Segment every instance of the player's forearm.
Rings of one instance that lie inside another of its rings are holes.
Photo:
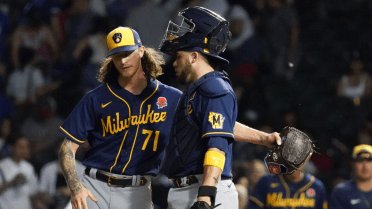
[[[73,149],[73,144],[70,140],[66,139],[65,139],[61,146],[60,150],[59,151],[59,161],[66,181],[73,195],[81,192],[82,190],[81,184],[78,178],[76,171],[76,166],[75,155],[76,149]]]
[[[204,169],[204,178],[202,184],[202,186],[210,186],[217,187],[222,171],[218,168],[214,166],[205,166]],[[210,205],[212,204],[211,197],[207,196],[199,196],[197,200],[198,201],[203,201],[209,204]]]
[[[202,184],[204,186],[217,186],[219,180],[222,172],[221,169],[218,168],[214,166],[205,166],[204,169],[204,178]]]
[[[269,135],[270,134],[254,129],[249,127],[238,122],[236,122],[234,128],[234,135],[235,141],[239,141],[251,143],[261,145],[265,145],[264,139],[265,140]]]
[[[203,181],[201,186],[208,186],[217,187],[217,185],[220,179],[221,173],[222,175],[222,170],[221,166],[217,167],[218,166],[209,165],[204,163],[204,176]],[[211,197],[207,196],[200,195],[200,192],[198,195],[198,201],[204,201],[211,205]],[[223,155],[224,157],[225,153],[217,148],[211,148],[207,150],[217,152]],[[217,159],[218,158],[214,158],[216,160],[212,160],[216,162],[217,162]],[[208,156],[206,153],[206,157]],[[218,157],[219,158],[221,158],[222,157]]]

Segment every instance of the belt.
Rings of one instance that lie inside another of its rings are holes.
[[[95,174],[95,179],[99,180],[106,183],[110,186],[117,187],[124,187],[141,186],[145,185],[147,183],[147,179],[144,177],[140,177],[139,182],[134,181],[134,179],[132,176],[128,176],[122,177],[106,175],[106,174],[99,172],[99,170],[97,170]],[[90,174],[92,168],[91,167],[87,167],[85,170],[85,174],[91,177],[92,177]]]
[[[199,182],[196,176],[192,175],[190,175],[186,177],[180,177],[173,179],[172,180],[173,184],[175,188],[179,188],[186,187]],[[221,177],[221,180],[232,180],[232,177]]]
[[[195,183],[198,183],[198,179],[193,175],[192,175],[185,177],[181,177],[173,179],[172,180],[173,184],[175,188],[180,188],[189,186]]]

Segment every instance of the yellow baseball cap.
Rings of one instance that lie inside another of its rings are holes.
[[[131,51],[135,50],[136,49],[140,46],[142,46],[141,40],[138,33],[133,29],[129,27],[122,27],[120,26],[111,31],[107,36],[107,44],[109,52],[109,56],[120,52]]]
[[[355,146],[353,150],[352,158],[355,159],[368,158],[372,158],[372,146],[365,144],[360,144],[362,145]]]

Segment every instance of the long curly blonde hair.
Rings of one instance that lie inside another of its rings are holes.
[[[159,76],[163,74],[161,65],[165,65],[165,61],[163,56],[161,52],[157,51],[154,49],[149,47],[145,47],[144,55],[141,59],[141,64],[146,78],[149,79],[155,79]],[[103,83],[107,82],[110,78],[116,78],[120,75],[114,64],[111,57],[107,57],[109,58],[104,59],[98,73],[97,78],[98,81]]]

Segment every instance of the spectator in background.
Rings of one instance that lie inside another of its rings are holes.
[[[35,111],[22,123],[21,128],[21,132],[30,140],[32,148],[32,157],[31,161],[35,168],[38,174],[40,170],[44,164],[53,160],[53,152],[50,152],[54,146],[62,137],[58,129],[61,124],[63,123],[63,119],[56,114],[57,105],[55,101],[52,97],[42,97],[37,103]]]
[[[3,93],[6,93],[1,91],[5,91],[5,88],[0,91],[0,121],[4,118],[8,117],[12,117],[13,115],[14,108],[13,107],[12,101]]]
[[[227,0],[203,0],[202,4],[201,6],[209,9],[224,17],[226,17],[228,12],[230,8],[229,1]]]
[[[16,132],[13,129],[14,123],[10,117],[5,117],[0,120],[0,160],[7,157],[11,157],[11,149],[9,143],[9,139],[14,132]]]
[[[61,58],[66,62],[72,62],[73,60],[72,53],[79,41],[91,31],[94,25],[94,18],[96,17],[94,13],[91,9],[91,5],[89,0],[80,0],[78,1],[71,1],[65,11],[66,12],[65,29],[65,35],[66,41],[63,48],[63,53]]]
[[[31,209],[32,207],[31,197],[37,192],[37,176],[32,165],[27,161],[30,156],[30,146],[29,142],[27,138],[23,136],[14,136],[9,142],[11,146],[12,150],[12,156],[4,159],[0,163],[0,208],[13,209]]]
[[[327,195],[326,190],[323,184],[320,180],[309,174],[304,174],[301,170],[297,170],[290,174],[279,175],[267,174],[262,176],[255,186],[253,191],[250,195],[249,209],[264,208],[268,209],[275,208],[297,208],[308,209],[312,208],[321,209],[327,209],[328,206],[327,201]],[[299,168],[302,169],[304,165]]]
[[[264,18],[265,32],[268,43],[269,50],[268,51],[268,59],[271,63],[270,65],[274,73],[279,76],[283,76],[290,80],[291,80],[293,76],[300,59],[299,34],[299,20],[295,10],[292,6],[286,3],[286,0],[265,0],[266,4],[267,12]]]
[[[108,13],[107,16],[109,19],[109,21],[113,26],[122,25],[123,21],[126,21],[127,16],[131,9],[132,9],[140,5],[142,1],[143,0],[111,0],[107,5],[107,9]]]
[[[245,209],[247,204],[248,204],[248,199],[249,201],[248,196],[249,195],[248,192],[247,188],[243,183],[239,183],[235,185],[236,188],[238,193],[239,207],[239,209]]]
[[[130,10],[127,18],[123,24],[134,29],[141,35],[141,39],[144,45],[154,48],[158,48],[160,39],[162,40],[164,33],[170,18],[170,13],[161,4],[160,6],[160,1],[156,0],[142,0],[142,2],[139,6],[134,8]],[[145,14],[152,14],[150,15],[143,15]]]
[[[266,167],[264,163],[261,159],[255,159],[251,161],[250,160],[249,165],[247,171],[246,176],[248,180],[248,189],[249,193],[253,192],[253,190],[255,186],[261,177],[264,176],[268,172]]]
[[[231,78],[233,82],[234,87],[234,91],[236,94],[238,102],[239,110],[238,120],[245,124],[255,127],[264,122],[267,116],[269,107],[266,98],[262,96],[265,91],[262,81],[260,72],[257,70],[257,66],[251,63],[246,62],[239,65],[232,74]]]
[[[226,49],[226,56],[230,62],[229,66],[230,72],[235,70],[240,64],[245,62],[256,63],[259,58],[255,58],[260,55],[260,49],[253,46],[256,43],[251,43],[250,39],[254,36],[254,24],[250,17],[244,8],[238,4],[234,4],[236,5],[231,6],[227,19],[229,22],[229,28],[232,34],[231,40],[230,40],[229,44]]]
[[[10,73],[6,90],[6,95],[10,98],[15,109],[15,117],[17,122],[21,122],[28,113],[30,106],[36,103],[37,99],[41,96],[41,92],[43,92],[44,81],[44,77],[40,69],[35,67],[35,52],[33,49],[25,47],[21,47],[18,54],[19,58],[19,67]]]
[[[73,52],[73,57],[79,64],[79,68],[82,68],[80,76],[80,82],[85,93],[90,90],[96,87],[100,84],[97,80],[98,70],[100,66],[102,61],[102,57],[105,57],[108,53],[106,42],[106,37],[108,29],[108,20],[103,17],[97,17],[95,21],[95,25],[93,31],[88,35],[81,39]]]
[[[365,68],[364,63],[361,59],[357,57],[353,57],[350,61],[348,67],[348,74],[343,74],[341,78],[338,82],[337,89],[337,95],[343,98],[349,99],[353,101],[354,105],[359,106],[362,99],[371,95],[372,87],[372,81],[370,73],[365,72]]]
[[[28,2],[25,6],[23,11],[26,17],[25,19],[25,23],[18,25],[10,39],[11,51],[11,58],[14,68],[20,68],[22,64],[19,57],[20,49],[24,47],[30,48],[36,52],[36,61],[43,60],[52,63],[57,59],[59,52],[59,48],[58,43],[49,25],[44,24],[39,10],[32,4]]]
[[[6,4],[2,2],[0,2],[0,47],[0,63],[3,63],[7,61],[9,57],[7,51],[8,47],[9,47],[7,43],[8,39],[8,36],[10,32],[10,22],[9,9],[9,5]]]
[[[361,144],[354,147],[352,154],[352,166],[354,174],[354,178],[340,184],[335,187],[332,191],[330,199],[330,209],[357,209],[372,208],[372,145]]]

